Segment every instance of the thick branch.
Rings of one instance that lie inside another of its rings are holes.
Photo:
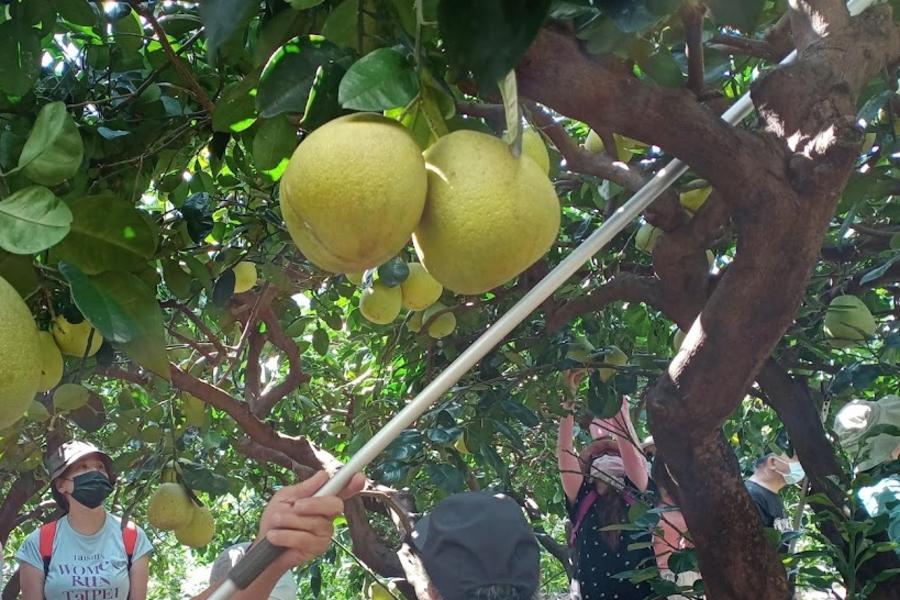
[[[789,11],[793,36],[798,49],[802,51],[815,42],[825,37],[832,31],[846,27],[850,19],[845,2],[841,0],[789,0]]]
[[[566,116],[586,122],[595,130],[610,129],[636,139],[659,146],[690,164],[693,169],[721,190],[737,190],[753,185],[760,170],[759,163],[772,153],[765,152],[765,144],[756,136],[728,125],[703,105],[688,91],[657,86],[636,78],[625,62],[610,56],[592,57],[581,51],[576,39],[568,33],[546,28],[540,33],[517,68],[520,93]]]
[[[546,329],[551,332],[557,330],[579,315],[589,312],[599,311],[611,303],[619,301],[642,302],[655,307],[665,312],[665,302],[660,291],[658,280],[652,277],[632,275],[627,273],[618,275],[594,289],[586,295],[572,300],[561,307],[553,314],[548,316]]]
[[[22,507],[30,499],[41,489],[43,482],[35,478],[32,472],[21,473],[11,486],[3,502],[0,506],[0,546],[6,543],[10,533],[17,524],[17,518]]]

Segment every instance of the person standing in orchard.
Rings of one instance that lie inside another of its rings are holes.
[[[579,456],[573,447],[574,407],[570,402],[563,406],[571,412],[560,421],[557,448],[559,470],[572,528],[569,543],[573,550],[574,573],[571,585],[571,597],[575,600],[643,600],[652,592],[648,584],[636,584],[614,577],[618,573],[650,566],[654,558],[653,550],[648,547],[628,549],[634,541],[628,533],[603,528],[627,523],[628,508],[638,501],[638,495],[648,489],[649,479],[646,461],[639,448],[626,399],[615,418],[595,420],[591,427],[593,436],[605,432],[623,432],[618,438],[605,437],[596,440]],[[585,370],[569,370],[563,376],[570,397],[574,397],[585,374]]]
[[[75,598],[128,598],[132,600],[145,600],[147,596],[151,544],[142,529],[131,522],[124,523],[104,508],[104,502],[113,490],[117,479],[110,456],[92,444],[79,441],[70,441],[61,445],[46,461],[51,481],[50,490],[58,506],[65,514],[60,520],[44,525],[26,537],[16,556],[19,562],[22,600],[69,600]]]

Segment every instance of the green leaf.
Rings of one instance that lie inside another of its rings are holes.
[[[412,64],[399,52],[392,48],[380,48],[368,54],[352,65],[343,77],[339,89],[339,102],[343,108],[362,111],[376,111],[405,106],[411,102],[418,92],[418,78]]]
[[[69,283],[72,297],[75,304],[87,320],[109,341],[123,343],[134,339],[138,334],[138,326],[133,321],[128,311],[116,299],[109,296],[96,284],[94,280],[76,267],[62,261],[59,265],[59,271]]]
[[[74,265],[89,275],[112,270],[133,270],[141,268],[156,251],[157,235],[138,209],[126,201],[104,195],[83,197],[69,204],[74,216],[69,235],[53,249],[54,255]]]
[[[139,365],[165,379],[169,379],[169,362],[166,348],[165,329],[162,312],[154,291],[135,275],[125,272],[107,272],[90,278],[94,285],[106,298],[120,306],[130,321],[130,329],[132,333],[129,340],[117,344],[127,355]],[[97,326],[95,321],[85,313],[86,317]]]
[[[645,59],[638,62],[640,67],[652,80],[661,85],[671,87],[683,87],[685,78],[678,63],[668,49],[662,48]]]
[[[300,113],[305,111],[319,69],[343,58],[346,54],[336,46],[320,36],[307,36],[293,39],[279,48],[267,63],[260,78],[259,92],[256,98],[256,106],[261,117],[270,118],[286,112]]]
[[[480,85],[492,86],[515,67],[536,36],[549,10],[551,0],[441,0],[438,7],[438,23],[451,67],[463,72],[471,71]]]
[[[139,50],[143,47],[143,28],[139,17],[137,13],[129,8],[128,12],[112,23],[112,27],[113,37],[117,45],[126,51],[135,52]]]
[[[102,398],[97,394],[89,390],[89,396],[87,404],[73,411],[69,414],[69,418],[85,431],[90,433],[95,432],[102,428],[106,421],[106,413],[103,404]]]
[[[67,21],[77,25],[90,26],[97,24],[98,20],[98,15],[94,10],[88,0],[55,0],[55,6],[60,16]]]
[[[604,0],[606,1],[595,2],[616,24],[621,30],[629,33],[638,32],[650,28],[662,19],[665,15],[660,13],[645,0]]]
[[[342,112],[338,99],[340,82],[347,70],[340,61],[329,63],[323,66],[318,72],[309,94],[308,101],[305,108],[302,124],[308,130],[312,130],[339,116]]]
[[[234,293],[235,284],[236,280],[236,276],[233,269],[228,269],[221,274],[216,282],[213,290],[212,297],[213,304],[220,307],[227,307],[230,300]]]
[[[0,90],[10,95],[17,96],[23,96],[29,92],[40,75],[40,63],[42,54],[41,41],[37,30],[13,20],[0,24]]]
[[[727,25],[735,27],[747,33],[751,33],[759,22],[766,0],[742,0],[738,2],[731,0],[708,0],[706,3],[712,13],[716,25]]]
[[[214,62],[217,50],[224,43],[237,31],[238,27],[244,25],[243,20],[258,4],[252,0],[205,0],[200,4],[199,11],[203,22],[207,40],[207,51],[211,61]]]
[[[78,128],[62,102],[53,102],[43,106],[40,111],[19,158],[18,166],[28,178],[37,183],[50,186],[58,185],[78,172],[83,158],[84,148]]]
[[[72,297],[79,310],[107,340],[118,344],[125,353],[140,365],[165,379],[169,378],[168,358],[165,345],[165,334],[162,313],[154,292],[140,279],[131,273],[112,271],[89,277],[72,265],[62,262],[60,266],[60,272],[70,284]]]
[[[287,0],[293,9],[298,10],[305,10],[319,5],[325,1],[323,0]]]
[[[331,42],[339,46],[357,49],[358,43],[358,18],[359,0],[345,0],[334,8],[325,21],[320,33]]]
[[[39,283],[31,256],[26,256],[7,253],[0,250],[0,276],[8,282],[22,297],[26,299],[39,289]]]
[[[54,409],[57,413],[68,412],[80,408],[88,403],[90,398],[90,391],[82,385],[70,383],[65,383],[56,388],[52,396]]]
[[[253,158],[257,168],[263,171],[270,171],[281,165],[286,164],[297,145],[297,135],[294,127],[285,115],[280,115],[265,121],[260,127],[253,140],[252,148]]]
[[[459,469],[449,464],[444,463],[442,464],[431,464],[427,466],[427,471],[430,478],[435,485],[448,493],[458,492],[463,489],[465,481],[463,475]]]
[[[31,186],[20,190],[0,203],[0,248],[15,254],[33,254],[44,250],[56,244],[69,233],[72,215],[68,207],[57,198],[49,189],[39,186]]]
[[[312,339],[312,345],[314,349],[319,355],[323,356],[327,354],[330,343],[330,339],[326,329],[319,328],[314,331]]]
[[[256,87],[258,83],[258,76],[255,72],[246,76],[241,80],[226,87],[214,108],[212,118],[213,131],[222,132],[240,132],[252,126],[257,117],[256,100],[254,96]]]

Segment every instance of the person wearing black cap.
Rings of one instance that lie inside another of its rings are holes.
[[[145,533],[132,523],[123,524],[120,518],[107,512],[103,504],[114,488],[116,477],[111,458],[91,443],[70,441],[61,445],[47,460],[47,469],[50,475],[52,495],[65,516],[34,531],[25,540],[17,554],[23,600],[56,600],[80,598],[128,598],[132,600],[146,599],[149,573],[149,557],[152,547]]]
[[[534,600],[538,591],[540,575],[540,552],[537,540],[519,505],[507,495],[484,492],[469,492],[449,496],[435,506],[431,513],[420,519],[404,547],[405,562],[416,561],[415,567],[421,566],[427,576],[424,587],[431,600]]]

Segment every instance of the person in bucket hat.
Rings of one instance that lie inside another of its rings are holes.
[[[843,407],[835,417],[834,430],[842,446],[856,464],[856,472],[868,474],[876,483],[861,487],[858,496],[864,509],[873,519],[886,514],[888,519],[888,537],[896,544],[895,550],[900,555],[900,459],[900,396],[890,394],[875,401],[853,400]]]
[[[57,521],[45,524],[27,536],[16,556],[20,566],[20,579],[23,600],[54,600],[79,597],[115,597],[142,600],[146,598],[149,573],[149,557],[152,547],[145,533],[132,522],[125,523],[104,508],[104,502],[114,489],[117,479],[111,457],[92,444],[81,441],[66,441],[47,457],[46,467],[50,477],[50,492],[64,516]]]
[[[538,592],[540,573],[540,550],[534,534],[519,505],[507,495],[485,492],[467,492],[449,496],[436,505],[429,514],[420,519],[404,545],[400,558],[418,574],[418,595],[435,600],[533,600]]]

